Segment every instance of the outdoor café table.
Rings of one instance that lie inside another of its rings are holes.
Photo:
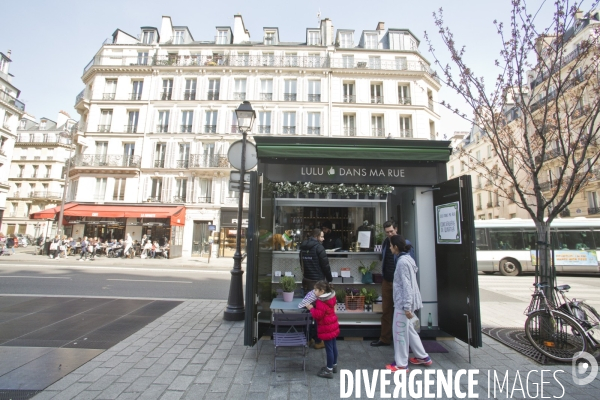
[[[304,298],[295,298],[290,302],[286,302],[281,298],[276,298],[271,301],[270,309],[274,312],[278,310],[283,313],[292,311],[299,312],[303,311],[303,309],[299,309],[298,306],[303,299]]]

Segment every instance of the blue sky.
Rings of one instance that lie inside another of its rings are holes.
[[[55,120],[58,110],[66,110],[74,119],[80,119],[73,107],[75,97],[83,88],[81,77],[83,69],[107,38],[118,28],[136,36],[141,26],[155,26],[160,28],[161,15],[171,16],[174,24],[188,26],[195,40],[212,40],[215,34],[215,26],[233,26],[233,14],[241,13],[252,40],[261,40],[263,26],[279,26],[281,41],[304,41],[306,27],[317,27],[317,12],[333,21],[334,28],[355,29],[355,41],[363,29],[374,29],[379,21],[385,22],[387,28],[408,28],[421,39],[420,52],[432,62],[424,35],[424,30],[429,33],[437,50],[444,50],[432,18],[432,12],[443,6],[447,24],[454,30],[456,41],[467,46],[467,59],[476,73],[492,80],[495,74],[494,60],[498,57],[500,41],[493,25],[492,20],[508,21],[510,0],[413,1],[397,0],[363,1],[349,0],[329,0],[325,1],[305,0],[296,2],[262,0],[228,1],[220,2],[201,0],[190,1],[124,0],[83,1],[79,0],[30,0],[5,2],[1,7],[3,16],[0,26],[0,51],[12,50],[11,74],[15,75],[13,82],[21,91],[20,99],[26,104],[26,111],[37,118],[46,117]],[[441,136],[445,134],[449,136],[456,130],[469,130],[469,124],[447,112],[442,112],[442,125],[439,130]],[[440,98],[458,104],[457,97],[448,89],[441,89]]]

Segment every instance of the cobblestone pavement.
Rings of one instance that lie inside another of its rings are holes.
[[[340,373],[331,380],[320,378],[315,375],[325,363],[325,351],[310,349],[307,364],[307,372],[303,373],[299,364],[277,363],[282,372],[272,373],[273,346],[270,340],[261,340],[258,348],[246,348],[243,344],[243,322],[229,322],[222,319],[226,301],[189,300],[172,310],[39,393],[34,399],[295,399],[340,399]],[[585,387],[573,384],[570,365],[556,366],[540,366],[509,348],[484,336],[484,347],[471,350],[472,364],[468,363],[468,347],[460,341],[445,341],[441,342],[450,352],[431,354],[436,369],[457,371],[461,369],[479,369],[478,382],[475,392],[480,394],[479,398],[488,398],[488,370],[493,375],[496,370],[502,380],[508,370],[510,387],[518,389],[512,395],[516,398],[527,398],[525,390],[528,383],[531,397],[539,390],[541,379],[540,370],[547,370],[544,380],[544,396],[554,396],[566,399],[600,399],[600,378]],[[371,348],[368,341],[347,341],[339,340],[339,369],[365,369],[372,373],[394,359],[392,347]],[[505,386],[503,394],[498,389],[495,398],[508,398]],[[556,375],[561,385],[550,375],[557,370],[564,370]],[[418,366],[411,369],[411,374],[426,369]],[[464,377],[460,386],[464,392],[468,389]],[[530,369],[539,371],[530,375],[528,382],[525,377]],[[378,383],[374,398],[380,398],[380,387]],[[360,398],[367,398],[364,386]],[[516,377],[518,370],[523,392]],[[355,391],[350,397],[357,398]]]

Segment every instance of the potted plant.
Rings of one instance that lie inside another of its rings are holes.
[[[346,311],[355,312],[359,312],[364,310],[364,296],[360,295],[360,290],[356,289],[346,288],[345,290],[346,294],[345,303]]]
[[[361,282],[364,284],[371,284],[373,283],[373,279],[372,272],[376,267],[378,263],[377,261],[374,261],[369,264],[369,266],[365,266],[361,260],[360,262],[361,266],[358,268],[360,273],[362,274],[362,278]]]
[[[295,279],[293,276],[284,276],[280,278],[280,284],[283,291],[283,298],[285,302],[290,302],[292,301],[294,296],[294,292],[296,288],[296,284]]]
[[[346,311],[345,305],[346,293],[344,290],[340,289],[335,291],[337,304],[336,305],[336,311],[338,312],[342,312]]]
[[[372,289],[368,289],[363,287],[360,292],[362,296],[364,296],[365,311],[368,312],[372,312],[373,310],[373,304],[375,299],[379,296],[376,290]]]

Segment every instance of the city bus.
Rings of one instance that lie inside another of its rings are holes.
[[[475,221],[475,231],[477,254],[478,270],[486,274],[493,274],[498,272],[506,276],[515,276],[522,273],[535,272],[535,264],[537,235],[534,222],[530,220],[514,218],[509,220],[500,219]],[[551,241],[554,247],[555,264],[557,273],[600,273],[600,268],[596,253],[600,246],[600,219],[572,218],[554,220],[551,225]]]

